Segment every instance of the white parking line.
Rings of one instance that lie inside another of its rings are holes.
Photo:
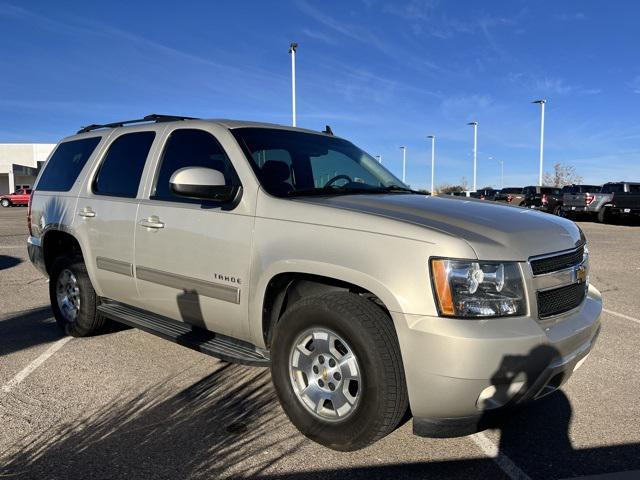
[[[482,431],[471,436],[471,438],[474,442],[485,454],[493,459],[496,463],[507,475],[511,480],[531,480],[531,478],[523,471],[508,457],[504,453],[500,452],[498,448]]]
[[[603,308],[603,311],[606,313],[634,322],[638,324],[640,324],[640,319],[639,319],[623,314],[613,311]]]
[[[49,358],[59,350],[65,344],[73,338],[71,337],[64,337],[51,345],[48,349],[29,364],[7,383],[1,387],[0,391],[3,393],[8,393],[23,381]]]

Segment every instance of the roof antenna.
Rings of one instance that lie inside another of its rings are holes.
[[[332,130],[330,126],[326,124],[324,132],[323,130],[322,133],[324,133],[328,135],[332,136],[334,135]]]

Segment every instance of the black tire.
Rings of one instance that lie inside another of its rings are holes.
[[[611,214],[610,216],[609,208],[607,207],[603,207],[598,211],[597,216],[597,218],[598,222],[603,223],[608,223],[610,220]]]
[[[1,206],[5,208],[12,206],[11,202],[7,199],[2,199],[0,202]]]
[[[57,324],[66,334],[76,337],[85,337],[98,333],[105,323],[105,318],[98,314],[96,308],[98,301],[97,296],[89,278],[83,259],[79,256],[71,257],[62,256],[57,258],[53,263],[50,274],[49,290],[51,305]],[[57,295],[58,279],[68,269],[75,277],[79,292],[80,304],[75,321],[70,321],[62,312],[58,303]]]
[[[366,447],[393,431],[408,410],[408,397],[400,349],[392,321],[382,309],[371,301],[358,295],[346,292],[333,292],[304,298],[288,309],[276,326],[271,349],[272,355],[271,372],[276,391],[285,412],[293,424],[306,436],[314,441],[334,450],[351,451]],[[340,421],[328,421],[313,415],[303,404],[295,392],[292,383],[289,366],[291,350],[297,338],[312,326],[332,330],[346,341],[357,358],[362,375],[362,387],[359,400],[352,413]]]
[[[560,217],[565,217],[564,212],[562,208],[562,206],[558,205],[554,208],[553,214]]]

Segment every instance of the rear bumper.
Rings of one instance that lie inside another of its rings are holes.
[[[555,390],[565,383],[593,346],[600,328],[601,298],[597,289],[590,287],[588,295],[581,307],[557,319],[541,322],[531,317],[518,317],[475,321],[393,314],[401,346],[415,434],[437,437],[466,435],[482,429],[483,420],[495,412],[539,398]]]
[[[43,249],[42,248],[40,239],[32,236],[27,238],[27,248],[29,257],[33,265],[42,273],[46,276],[48,276],[44,259]]]

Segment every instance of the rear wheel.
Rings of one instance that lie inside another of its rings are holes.
[[[563,212],[562,206],[558,205],[554,208],[553,214],[554,212],[554,215],[562,217],[565,217],[564,210]]]
[[[75,257],[60,257],[55,260],[50,273],[49,289],[51,305],[56,321],[61,329],[69,335],[76,337],[88,336],[98,332],[104,323],[104,318],[96,312],[97,297],[86,270],[82,257]]]
[[[2,199],[0,202],[1,206],[6,208],[11,206],[11,202],[7,199]]]
[[[395,429],[409,407],[400,350],[392,321],[381,308],[361,296],[345,292],[332,292],[302,299],[287,310],[276,327],[272,347],[272,376],[277,393],[284,410],[294,425],[310,439],[335,450],[348,451],[360,449],[380,439]]]

